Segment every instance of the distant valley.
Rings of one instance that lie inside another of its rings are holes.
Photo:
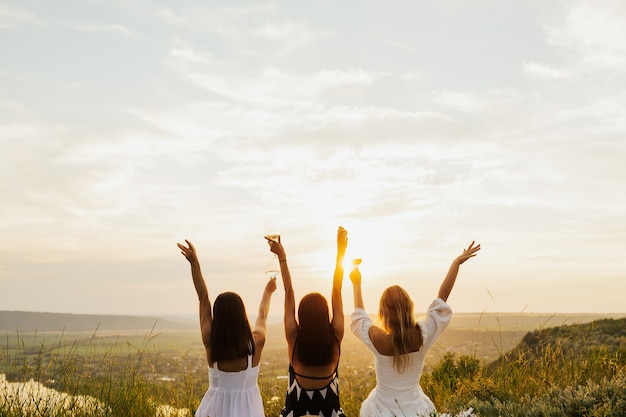
[[[0,311],[0,331],[16,332],[58,332],[62,331],[71,332],[104,331],[142,331],[154,329],[159,330],[186,330],[198,328],[197,321],[184,318],[165,318],[142,316],[120,315],[97,315],[15,311]]]
[[[191,316],[160,317],[156,316],[76,314],[20,311],[0,311],[0,331],[7,332],[88,332],[98,330],[98,333],[116,331],[122,332],[131,331],[140,332],[154,330],[160,331],[191,330],[199,330],[198,318]],[[521,333],[541,328],[559,326],[564,324],[583,323],[603,318],[615,318],[626,317],[626,314],[578,313],[565,314],[531,313],[454,313],[450,329],[474,331],[480,329],[484,331],[515,330]],[[270,329],[275,328],[282,338],[282,316],[272,315],[268,321]],[[346,322],[348,329],[350,317],[346,314]],[[417,314],[418,320],[424,315]],[[249,319],[254,320],[254,316]]]

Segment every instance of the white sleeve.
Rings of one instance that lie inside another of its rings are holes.
[[[452,311],[449,305],[440,298],[436,298],[429,307],[426,318],[423,322],[419,323],[422,330],[423,341],[423,345],[427,350],[431,347],[450,323],[452,315]]]
[[[357,308],[351,315],[351,330],[356,337],[363,342],[370,351],[377,352],[369,336],[369,329],[373,323],[371,319],[367,313],[363,309]]]

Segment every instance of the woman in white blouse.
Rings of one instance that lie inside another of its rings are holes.
[[[417,324],[414,314],[414,304],[407,292],[399,286],[395,285],[386,289],[381,296],[378,314],[380,325],[375,325],[365,311],[361,289],[361,272],[356,268],[350,273],[350,279],[353,284],[355,310],[351,317],[351,330],[375,356],[376,385],[362,405],[360,411],[360,417],[389,417],[401,415],[412,416],[428,416],[436,411],[432,402],[424,393],[419,384],[421,374],[427,352],[450,322],[452,311],[446,302],[456,280],[460,265],[475,255],[481,246],[472,242],[452,263],[447,274],[440,287],[438,297],[430,304],[425,321]]]

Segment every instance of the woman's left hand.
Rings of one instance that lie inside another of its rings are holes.
[[[269,294],[271,294],[275,292],[277,288],[276,282],[276,278],[270,278],[267,283],[265,287],[265,292]]]
[[[474,246],[476,242],[472,241],[468,248],[463,250],[463,253],[456,258],[455,261],[456,262],[460,265],[472,257],[476,256],[476,252],[480,250],[481,247],[480,244]]]

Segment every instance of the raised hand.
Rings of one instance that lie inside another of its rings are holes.
[[[279,259],[280,260],[284,260],[286,257],[284,248],[282,245],[281,241],[281,237],[279,236],[277,240],[271,239],[266,237],[265,239],[266,239],[269,245],[270,251],[275,254],[276,254]]]
[[[185,257],[192,265],[198,263],[197,254],[196,255],[196,250],[193,244],[186,239],[185,238],[185,242],[186,242],[188,246],[182,245],[181,243],[177,243],[177,245],[181,251],[181,252]]]
[[[470,245],[465,250],[464,248],[463,253],[456,258],[455,261],[459,265],[460,265],[472,257],[476,256],[476,252],[480,250],[481,247],[480,244],[474,246],[475,242],[473,240]]]
[[[276,278],[274,277],[275,278],[270,278],[267,283],[264,290],[266,294],[267,293],[270,294],[270,295],[276,291],[277,287],[276,282]]]
[[[349,275],[350,280],[354,286],[362,284],[361,283],[361,275],[360,271],[358,267],[354,267],[351,271]]]
[[[346,252],[348,242],[347,233],[346,229],[345,229],[341,226],[338,227],[337,236],[337,250],[338,254],[342,256],[345,255],[345,250]]]

